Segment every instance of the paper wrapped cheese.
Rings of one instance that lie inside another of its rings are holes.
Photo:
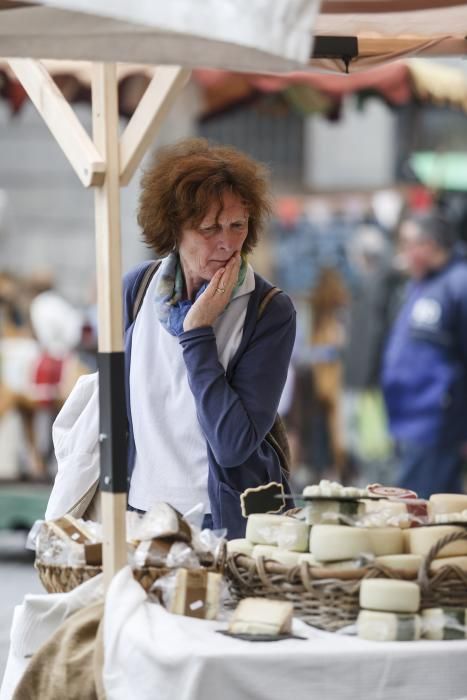
[[[147,540],[160,538],[184,541],[190,543],[192,539],[192,533],[189,525],[177,510],[167,503],[160,502],[153,505],[144,515],[138,525],[135,529],[134,536],[137,540]]]
[[[310,541],[310,551],[318,561],[324,562],[328,561],[347,560],[360,557],[361,555],[368,554],[373,552],[369,533],[367,529],[337,525],[327,525],[323,524],[313,526],[311,530]]]
[[[432,547],[442,538],[453,533],[458,532],[465,533],[465,528],[458,526],[439,525],[441,526],[432,526],[411,528],[408,532],[410,553],[426,556]],[[467,540],[457,540],[445,546],[435,557],[438,558],[461,556],[467,555]]]
[[[370,610],[400,613],[413,613],[417,612],[420,606],[420,587],[414,582],[391,579],[374,578],[361,580],[359,601],[361,608]]]
[[[172,613],[203,619],[215,620],[219,611],[222,578],[221,574],[200,570],[178,569],[176,572],[175,587],[172,592],[169,609]]]
[[[421,620],[419,615],[415,614],[399,614],[388,612],[384,612],[361,610],[357,619],[357,625],[358,635],[360,638],[372,641],[412,641],[420,639],[421,635]]]
[[[309,502],[305,505],[304,510],[306,518],[306,522],[310,525],[321,524],[338,524],[340,519],[353,521],[361,517],[365,513],[365,508],[364,504],[356,500],[348,500],[342,501],[330,499],[328,500],[318,500]]]
[[[391,501],[383,499],[379,500],[366,499],[363,503],[365,510],[363,515],[360,519],[360,524],[367,527],[389,527],[396,526],[402,528],[406,528],[410,527],[410,519],[407,507],[407,503],[402,501]]]
[[[276,545],[284,549],[306,552],[308,548],[309,527],[305,522],[288,516],[284,516],[257,513],[249,515],[246,530],[246,539],[253,544]]]
[[[444,640],[465,639],[467,636],[467,611],[465,608],[447,607],[442,608],[436,608],[426,609],[422,611],[422,633],[423,637],[433,640]]]
[[[291,603],[283,601],[270,600],[261,598],[246,598],[239,603],[231,619],[229,626],[229,632],[233,634],[266,635],[275,636],[281,634],[290,634],[292,630],[293,607]]]
[[[102,543],[97,541],[89,527],[83,522],[67,514],[61,518],[45,522],[45,528],[50,532],[63,541],[69,547],[69,554],[68,563],[71,565],[77,565],[83,563],[88,565],[99,566],[102,564]]]

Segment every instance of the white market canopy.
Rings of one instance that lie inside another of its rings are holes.
[[[0,56],[24,57],[162,64],[175,64],[187,67],[205,67],[258,72],[285,72],[307,63],[311,67],[342,72],[350,59],[350,70],[356,70],[405,56],[467,55],[467,4],[458,0],[325,0],[207,0],[198,3],[193,0],[139,0],[135,3],[123,0],[44,0],[39,3],[0,1],[3,10],[0,25]],[[317,38],[313,55],[311,43],[313,35]]]

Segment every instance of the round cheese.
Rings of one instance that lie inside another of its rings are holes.
[[[246,555],[251,556],[253,549],[253,545],[246,539],[234,539],[227,542],[227,551],[230,553],[241,553]]]
[[[421,633],[421,621],[419,615],[404,615],[387,612],[381,612],[362,610],[359,614],[357,621],[358,636],[363,639],[374,641],[412,641],[420,639]]]
[[[465,532],[465,529],[461,527],[440,525],[440,526],[410,528],[409,533],[409,541],[410,553],[426,556],[433,545],[434,545],[442,538],[454,532]],[[437,554],[437,558],[467,555],[467,540],[460,540],[449,544],[445,547]]]
[[[360,607],[365,609],[398,613],[414,613],[418,611],[420,604],[420,588],[415,582],[390,579],[363,579],[360,586]]]
[[[429,500],[430,508],[430,514],[449,513],[460,512],[467,508],[467,494],[449,494],[432,494]]]
[[[276,543],[279,548],[297,552],[307,552],[308,550],[310,526],[303,521],[289,517],[285,517],[277,531],[277,536]]]
[[[282,564],[287,567],[293,567],[299,565],[299,555],[298,553],[272,546],[260,545],[256,545],[253,549],[252,556],[255,558],[263,557],[265,559],[270,559]]]
[[[393,554],[389,555],[377,556],[375,562],[393,570],[406,572],[407,573],[417,573],[419,570],[423,560],[423,556],[412,554]]]
[[[433,560],[430,566],[430,572],[434,573],[438,571],[442,568],[446,566],[455,566],[459,567],[463,571],[467,572],[467,556],[458,556],[456,557],[446,557],[439,559]]]
[[[367,529],[370,541],[371,551],[378,556],[382,555],[399,554],[404,553],[404,543],[402,530],[396,527],[384,527],[380,528],[369,528]]]
[[[353,559],[364,554],[373,553],[370,538],[367,529],[337,525],[314,525],[311,530],[310,541],[310,550],[317,560],[321,562]]]
[[[422,633],[423,637],[433,640],[441,640],[464,639],[467,637],[467,610],[463,608],[454,608],[436,608],[426,609],[422,611]]]

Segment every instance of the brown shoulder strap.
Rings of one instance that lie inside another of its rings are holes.
[[[261,318],[266,308],[269,303],[277,294],[282,292],[281,288],[276,287],[272,287],[265,295],[261,301],[259,305],[257,319],[258,320]]]
[[[135,320],[139,312],[145,295],[151,281],[154,275],[160,266],[161,261],[155,261],[148,266],[143,275],[134,301],[133,308],[132,320]]]

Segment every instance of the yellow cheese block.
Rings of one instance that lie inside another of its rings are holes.
[[[432,494],[429,500],[430,514],[451,513],[460,512],[467,508],[467,494],[449,494]]]
[[[370,541],[371,551],[377,556],[396,554],[400,554],[404,552],[404,540],[402,530],[397,527],[376,527],[374,528],[367,528]]]
[[[415,582],[390,579],[375,578],[362,580],[360,587],[360,607],[364,609],[398,613],[413,613],[417,612],[420,606],[420,588]]]
[[[377,556],[374,561],[386,567],[395,570],[410,573],[417,573],[419,570],[423,560],[422,556],[414,554],[394,554],[390,555]]]
[[[319,524],[312,527],[310,538],[310,550],[317,560],[323,562],[353,559],[364,554],[373,553],[369,532],[368,528],[347,527],[349,526]]]
[[[466,532],[463,527],[439,525],[441,526],[421,527],[411,528],[409,531],[409,541],[410,553],[426,556],[432,547],[442,538],[454,532]],[[449,544],[445,547],[437,554],[437,558],[441,558],[467,555],[467,540],[460,540]]]
[[[430,566],[430,571],[435,572],[445,566],[455,566],[459,567],[463,571],[467,572],[467,556],[458,556],[456,557],[446,557],[439,559],[433,560]]]

